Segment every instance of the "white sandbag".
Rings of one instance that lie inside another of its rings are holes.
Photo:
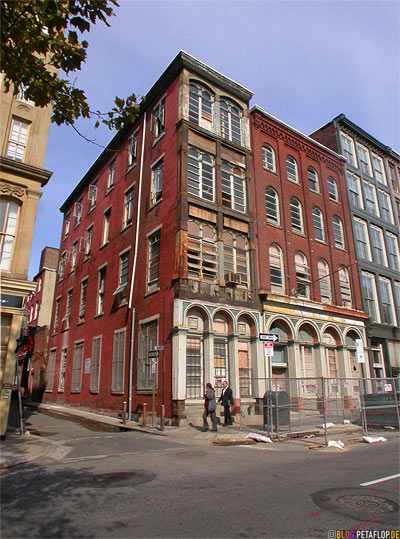
[[[383,437],[377,437],[363,436],[363,440],[367,443],[374,443],[387,442],[387,439]]]
[[[335,441],[331,440],[329,441],[328,442],[328,447],[334,447],[340,449],[344,449],[344,444],[341,440]]]
[[[322,428],[326,428],[324,427],[329,428],[335,426],[335,424],[333,423],[329,423],[329,422],[327,423],[322,425]]]
[[[245,437],[259,442],[269,443],[273,443],[270,437],[266,436],[256,433],[250,433]]]

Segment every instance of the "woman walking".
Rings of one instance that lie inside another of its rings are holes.
[[[210,415],[212,426],[212,431],[217,433],[217,426],[216,411],[217,403],[216,405],[215,391],[210,383],[206,383],[206,392],[204,396],[205,398],[205,409],[203,415],[203,425],[202,432],[209,430],[208,419],[207,421],[208,415]]]

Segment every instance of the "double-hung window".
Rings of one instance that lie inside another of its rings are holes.
[[[266,214],[267,221],[269,224],[278,225],[280,224],[279,201],[278,196],[275,190],[271,187],[267,187],[265,190]]]
[[[303,234],[304,230],[303,221],[303,215],[301,202],[297,198],[293,197],[290,200],[290,205],[291,223],[293,232],[299,234]]]
[[[97,194],[97,180],[95,180],[89,185],[88,192],[88,202],[89,200],[88,212],[89,212],[94,208],[96,204]]]
[[[248,239],[242,234],[225,231],[223,234],[223,252],[224,274],[225,281],[229,281],[231,279],[235,279],[235,283],[248,287],[249,285],[249,270],[248,247]]]
[[[361,187],[360,178],[352,173],[346,172],[349,200],[350,204],[359,208],[363,208],[363,201],[361,191]]]
[[[319,184],[318,175],[314,168],[310,167],[309,166],[307,173],[309,185],[309,188],[311,191],[319,193]]]
[[[98,336],[93,338],[92,343],[92,351],[90,365],[90,375],[89,388],[90,392],[94,393],[98,393],[99,391],[100,368],[101,354],[102,337]]]
[[[282,251],[278,245],[272,244],[269,248],[269,259],[270,281],[271,291],[275,293],[284,294],[285,292],[284,273],[284,269]]]
[[[212,106],[214,99],[214,95],[203,86],[197,83],[191,82],[189,86],[189,121],[193,122],[202,127],[211,130],[212,128]]]
[[[19,209],[19,205],[16,203],[9,200],[0,200],[0,270],[9,270],[11,263],[12,256],[16,234]]]
[[[129,138],[128,155],[128,167],[132,166],[136,161],[137,156],[138,136],[138,132],[136,132]]]
[[[299,183],[298,169],[296,160],[291,156],[289,154],[286,158],[286,167],[287,179],[292,182],[297,183]]]
[[[87,229],[86,234],[86,235],[84,243],[84,252],[86,257],[90,255],[91,247],[93,232],[93,225],[92,225]]]
[[[338,216],[334,215],[332,219],[333,232],[334,236],[335,247],[340,249],[344,249],[345,246],[344,241],[343,225],[341,220]]]
[[[83,200],[82,197],[79,201],[75,202],[73,211],[74,219],[74,227],[76,227],[80,224],[82,217],[82,204]]]
[[[332,201],[338,202],[339,200],[337,183],[336,183],[335,179],[329,176],[327,179],[327,183],[329,199],[334,200]]]
[[[355,240],[356,250],[358,257],[368,260],[372,260],[370,248],[369,238],[367,226],[366,222],[358,218],[354,218],[354,236]]]
[[[369,152],[367,148],[362,145],[358,143],[357,144],[358,154],[359,158],[360,168],[363,174],[365,174],[369,176],[372,176],[371,171],[371,165],[370,161]]]
[[[374,226],[376,225],[371,225],[370,229],[370,233],[371,245],[373,253],[373,258],[375,263],[385,266],[387,265],[387,260],[384,243],[383,232],[381,228]]]
[[[356,157],[354,143],[353,139],[347,135],[342,132],[341,134],[342,148],[343,154],[349,164],[355,167],[357,166],[356,161]]]
[[[71,381],[71,393],[79,393],[81,389],[81,376],[82,372],[83,350],[83,342],[75,344],[74,352],[73,357],[72,374]]]
[[[276,170],[275,159],[275,155],[274,151],[271,146],[266,145],[262,147],[263,168],[271,172],[275,172]]]
[[[377,295],[375,279],[374,275],[367,272],[361,272],[361,288],[364,301],[365,312],[366,311],[373,322],[380,322],[379,310],[377,308]]]
[[[161,158],[152,168],[151,186],[150,201],[150,206],[154,205],[161,200],[162,196],[162,191],[163,169],[163,161]]]
[[[196,196],[205,200],[213,202],[214,200],[215,186],[215,161],[212,155],[190,146],[188,152],[188,194]]]
[[[241,112],[238,106],[227,100],[220,100],[220,120],[221,136],[224,138],[237,144],[241,144]]]
[[[320,209],[316,207],[314,207],[312,211],[312,219],[313,223],[314,235],[315,239],[322,241],[326,240],[325,239],[324,226],[322,213]]]
[[[83,321],[85,317],[87,291],[88,279],[86,279],[82,281],[81,286],[80,305],[79,310],[79,321]]]
[[[112,188],[114,186],[115,174],[116,159],[115,158],[109,163],[108,168],[108,173],[107,188],[108,190]]]
[[[306,256],[303,253],[299,252],[295,254],[295,268],[296,274],[297,294],[299,297],[303,297],[310,298],[310,275],[309,268]]]
[[[165,127],[165,97],[155,106],[153,113],[153,131],[154,139],[156,139],[164,133]]]
[[[156,376],[156,370],[152,368],[151,359],[149,359],[148,355],[150,351],[154,351],[158,343],[158,322],[156,320],[148,323],[142,324],[141,323],[138,338],[138,359],[137,382],[137,389],[144,391],[152,389],[153,385],[154,376]]]
[[[331,288],[330,272],[329,267],[326,261],[321,258],[318,262],[318,272],[320,291],[321,301],[324,303],[331,303],[332,299]]]
[[[188,220],[188,276],[196,280],[209,282],[213,283],[217,281],[218,277],[218,260],[216,236],[216,232],[215,227],[207,223],[200,223],[196,221]]]
[[[376,195],[376,191],[375,187],[369,182],[364,180],[363,183],[365,202],[365,209],[370,213],[374,215],[378,215],[378,207]]]
[[[378,197],[380,206],[380,210],[381,218],[386,221],[392,224],[393,224],[393,215],[390,197],[390,195],[382,190],[378,189]]]
[[[120,255],[119,277],[119,281],[118,286],[113,295],[120,294],[126,288],[128,283],[129,265],[129,250],[121,254]]]
[[[396,325],[396,320],[394,306],[392,290],[391,283],[389,279],[379,276],[378,280],[380,296],[381,318],[381,322],[385,324]]]
[[[340,292],[343,306],[348,307],[352,307],[352,301],[350,285],[349,274],[347,268],[344,266],[340,266],[338,274],[339,278]]]
[[[246,211],[246,197],[245,186],[244,171],[239,167],[223,161],[221,167],[222,200],[223,205],[243,213]]]
[[[125,353],[126,328],[114,331],[112,359],[111,391],[113,393],[123,393],[124,387],[124,375]]]
[[[385,171],[382,158],[372,153],[372,164],[375,176],[375,177],[379,182],[384,184],[387,185]]]
[[[108,243],[109,239],[110,220],[111,214],[111,207],[104,212],[103,224],[102,239],[102,246]]]
[[[106,267],[104,266],[99,270],[98,275],[98,285],[97,294],[96,311],[96,315],[100,315],[103,314],[104,310],[105,285],[106,273]]]
[[[7,157],[14,160],[19,161],[23,161],[24,156],[25,152],[28,132],[29,124],[21,120],[13,119],[12,122],[9,140],[7,150]]]
[[[386,235],[387,252],[388,258],[388,262],[389,268],[396,271],[400,271],[399,255],[399,251],[398,240],[397,236],[391,233],[387,232]]]
[[[160,254],[160,229],[156,231],[148,237],[148,257],[147,280],[147,286],[148,290],[150,290],[159,287]]]
[[[64,228],[64,239],[68,236],[70,227],[71,216],[71,212],[69,212],[65,215]]]
[[[133,213],[133,208],[134,188],[132,187],[125,193],[124,202],[123,228],[129,225],[132,221]]]

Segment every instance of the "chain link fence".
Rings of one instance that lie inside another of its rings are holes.
[[[240,418],[240,428],[247,430],[255,429],[277,434],[288,432],[309,432],[323,430],[327,440],[327,429],[334,425],[352,424],[361,427],[364,436],[377,429],[393,429],[400,430],[399,400],[400,396],[400,380],[396,378],[377,379],[373,378],[320,378],[263,378],[241,379]],[[252,387],[252,396],[248,396],[247,387]]]

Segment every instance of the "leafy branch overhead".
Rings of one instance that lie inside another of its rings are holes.
[[[113,129],[119,129],[134,121],[139,112],[139,106],[134,93],[126,99],[115,97],[115,106],[108,112],[94,111],[90,109],[84,90],[76,87],[69,77],[80,70],[87,55],[88,42],[82,38],[82,34],[90,31],[91,26],[100,21],[110,27],[108,20],[114,14],[112,5],[118,7],[117,0],[35,0],[29,1],[1,0],[1,51],[2,63],[1,68],[4,78],[4,88],[7,93],[13,85],[15,93],[21,85],[25,88],[25,97],[41,107],[52,105],[52,121],[59,125],[64,124],[73,125],[78,118],[96,118],[96,128],[102,123]]]

